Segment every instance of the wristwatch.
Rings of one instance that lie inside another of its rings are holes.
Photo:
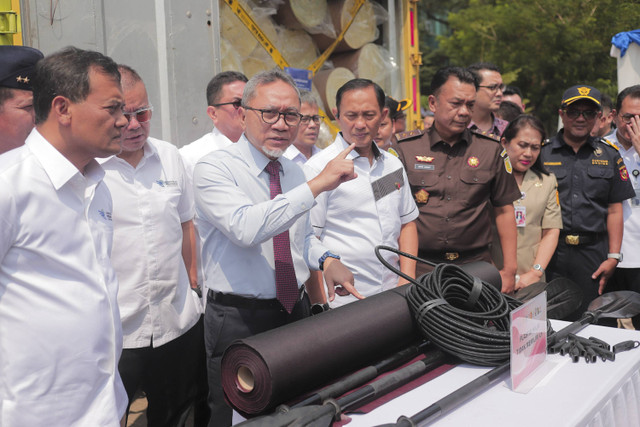
[[[623,260],[623,254],[621,253],[608,253],[607,255],[607,259],[608,258],[616,259],[619,263],[620,262]]]
[[[545,273],[545,269],[539,264],[534,264],[532,268],[537,271],[541,272],[543,274]]]
[[[324,267],[324,262],[325,262],[327,258],[331,257],[339,260],[341,257],[329,251],[327,251],[319,258],[319,262],[318,260],[320,270],[323,271]]]

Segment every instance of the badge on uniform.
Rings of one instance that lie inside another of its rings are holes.
[[[620,176],[622,181],[628,181],[629,179],[628,172],[625,165],[623,165],[619,168]]]
[[[600,147],[596,147],[594,150],[594,154],[598,157],[602,155],[603,153],[602,149]]]
[[[396,157],[399,157],[399,155],[395,149],[391,147],[386,151]]]
[[[416,161],[422,163],[431,163],[434,161],[434,157],[428,156],[415,156]]]
[[[429,197],[429,193],[424,189],[422,189],[417,192],[414,195],[416,202],[416,203],[420,203],[423,204],[427,203]]]
[[[473,168],[477,168],[479,165],[479,160],[477,157],[473,156],[471,158],[470,156],[467,160],[468,165]]]
[[[526,208],[525,206],[517,205],[519,206],[514,206],[515,212],[516,223],[517,227],[525,227],[526,225]]]
[[[512,166],[510,160],[508,156],[507,156],[505,157],[504,158],[504,164],[506,172],[510,174],[512,173]]]

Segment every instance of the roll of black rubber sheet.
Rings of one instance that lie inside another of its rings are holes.
[[[249,417],[264,413],[273,409],[278,405],[309,392],[346,374],[355,371],[420,339],[406,299],[408,285],[387,291],[318,315],[251,337],[233,342],[224,353],[222,361],[222,384],[229,403],[244,416]]]

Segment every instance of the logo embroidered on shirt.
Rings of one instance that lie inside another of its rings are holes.
[[[622,165],[619,169],[621,179],[623,180],[621,181],[628,181],[629,178],[628,173],[628,172],[625,165]]]
[[[415,156],[415,158],[417,162],[426,163],[431,163],[434,161],[434,157],[428,156]]]
[[[593,165],[597,165],[608,166],[609,163],[608,160],[606,160],[592,159],[592,163]]]
[[[101,209],[99,210],[98,211],[99,215],[104,219],[110,221],[112,221],[112,213],[104,210],[105,209]]]
[[[477,168],[479,165],[479,160],[477,157],[473,156],[471,157],[469,157],[467,161],[468,165],[473,168]]]
[[[178,186],[178,182],[173,180],[157,180],[156,183],[157,184],[161,187],[165,187]]]

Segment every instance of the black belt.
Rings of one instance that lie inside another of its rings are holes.
[[[592,244],[601,241],[605,237],[605,233],[576,232],[566,231],[561,231],[560,236],[560,241],[572,246],[585,245]]]
[[[227,294],[213,291],[210,288],[207,293],[207,301],[214,301],[222,305],[247,309],[283,309],[282,304],[276,299],[266,299],[247,297],[234,294]],[[305,293],[305,285],[299,288],[299,296],[298,300],[302,300]]]
[[[452,250],[446,251],[442,251],[420,250],[417,255],[421,258],[432,261],[446,261],[450,262],[455,260],[469,258],[489,251],[488,246],[478,248],[465,251],[456,251]]]

